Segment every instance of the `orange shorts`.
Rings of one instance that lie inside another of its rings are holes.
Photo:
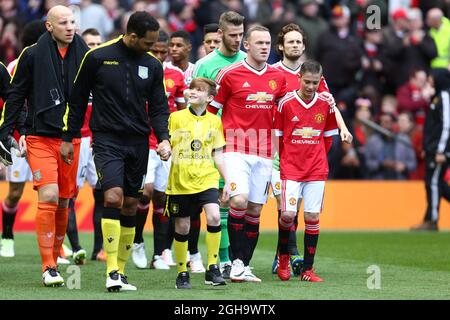
[[[80,145],[81,139],[73,139],[74,153],[72,164],[68,164],[64,162],[60,154],[60,148],[62,141],[60,138],[54,138],[38,136],[26,136],[27,150],[27,157],[33,176],[33,185],[35,190],[39,190],[40,187],[50,184],[57,184],[59,189],[59,198],[69,199],[75,196],[77,191],[77,171],[79,159]]]

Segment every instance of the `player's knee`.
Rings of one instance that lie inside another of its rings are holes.
[[[109,207],[118,208],[122,206],[123,197],[122,192],[118,191],[116,191],[108,190],[104,195],[104,203],[105,207]]]
[[[56,188],[43,188],[39,190],[39,201],[44,202],[58,203],[58,189]]]
[[[105,197],[104,204],[105,207],[119,208],[121,205],[121,201],[119,199],[115,198],[111,198]]]
[[[319,218],[319,213],[305,212],[304,216],[304,220],[307,221],[317,221]]]
[[[165,206],[166,198],[165,193],[158,191],[155,190],[153,194],[153,203],[154,207],[158,208],[162,208]]]
[[[138,202],[138,200],[134,198],[128,197],[126,197],[123,202],[122,207],[122,214],[126,216],[134,216],[136,213]]]
[[[219,213],[213,213],[215,214],[210,214],[206,216],[207,220],[207,225],[214,226],[219,226],[221,222],[220,215]]]
[[[143,192],[143,196],[145,196],[150,199],[152,198],[154,190],[153,184],[151,183],[147,184],[145,184]]]
[[[11,207],[16,205],[20,200],[20,199],[22,196],[23,192],[24,184],[20,183],[11,183],[10,182],[8,195],[6,200],[7,202]]]
[[[249,202],[247,208],[247,214],[255,217],[259,217],[261,215],[262,205]]]
[[[150,198],[148,195],[144,194],[143,194],[139,200],[139,202],[140,204],[145,206],[149,204],[151,199]]]
[[[233,197],[232,197],[229,202],[230,202],[230,206],[231,206],[238,209],[243,209],[247,208],[248,202],[247,198],[245,196],[241,195],[237,195]]]
[[[288,211],[284,211],[281,213],[281,217],[284,221],[289,222],[294,222],[296,214],[296,212]]]
[[[11,207],[15,207],[20,200],[21,196],[22,196],[22,192],[10,192],[8,195],[6,200],[4,201]]]
[[[189,233],[190,225],[190,221],[189,217],[185,218],[176,218],[175,221],[175,232],[181,235],[186,235]]]

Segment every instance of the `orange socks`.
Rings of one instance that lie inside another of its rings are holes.
[[[55,217],[58,206],[56,203],[44,202],[38,202],[38,208],[35,220],[38,244],[42,261],[42,271],[45,271],[46,267],[50,267],[55,268],[57,267],[56,261],[53,254],[55,239]]]
[[[57,262],[57,259],[60,254],[64,240],[66,232],[68,221],[68,208],[57,208],[55,218],[55,236],[53,248],[53,257],[55,262]]]

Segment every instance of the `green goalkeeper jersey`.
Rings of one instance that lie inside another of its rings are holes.
[[[280,161],[279,154],[277,153],[275,153],[272,164],[272,169],[278,171],[280,171]]]
[[[240,51],[234,55],[229,57],[224,55],[216,48],[214,51],[209,54],[196,62],[192,76],[192,78],[197,78],[201,77],[210,79],[215,81],[217,74],[221,69],[230,65],[236,62],[242,61],[246,57],[246,53]]]

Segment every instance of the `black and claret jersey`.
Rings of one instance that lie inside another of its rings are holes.
[[[168,126],[169,109],[163,81],[163,69],[161,63],[155,58],[149,54],[139,55],[125,45],[122,36],[91,50],[86,54],[76,77],[72,94],[69,101],[69,109],[63,136],[63,141],[70,141],[74,137],[79,137],[90,93],[92,91],[92,111],[90,125],[95,141],[96,135],[110,135],[122,138],[137,139],[147,139],[150,132],[150,123],[159,141],[169,139]],[[147,112],[146,104],[147,100],[149,107]]]

